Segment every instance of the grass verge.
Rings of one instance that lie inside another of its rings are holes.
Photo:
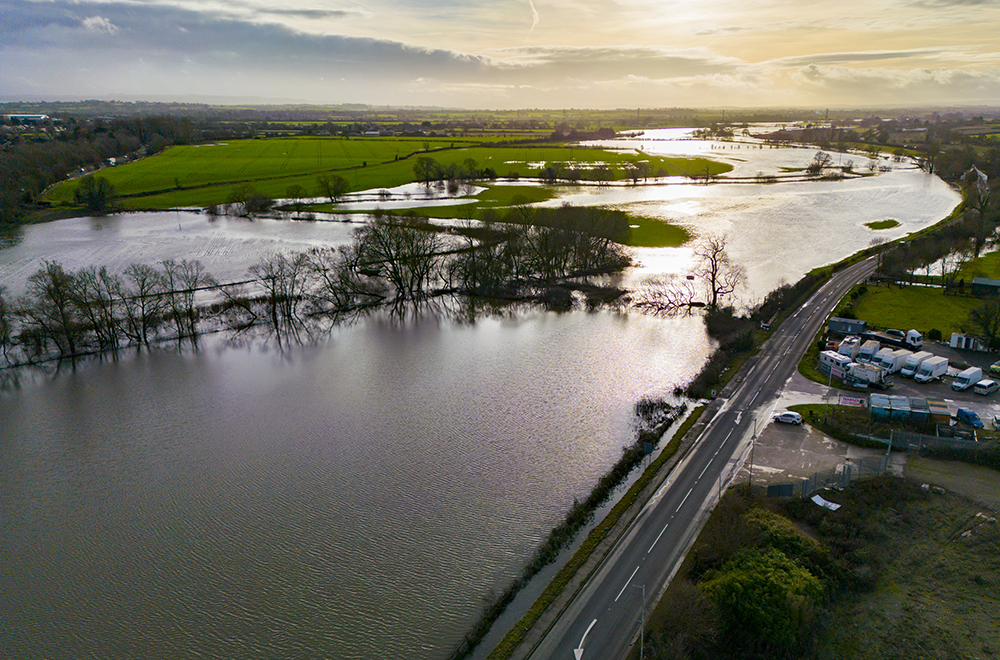
[[[638,498],[640,493],[657,477],[660,468],[675,455],[680,446],[683,437],[697,421],[706,407],[700,406],[693,410],[658,456],[636,481],[623,497],[591,532],[581,546],[567,563],[556,575],[524,616],[517,622],[500,643],[488,656],[488,660],[505,660],[509,658],[524,638],[526,630],[535,624],[542,614],[566,588],[570,581],[591,556],[601,541],[605,539],[614,526]]]

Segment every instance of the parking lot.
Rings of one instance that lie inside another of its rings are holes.
[[[875,392],[895,396],[943,399],[948,403],[953,415],[959,407],[967,407],[978,413],[988,428],[992,426],[992,420],[995,415],[1000,415],[1000,396],[996,393],[986,396],[975,394],[971,389],[961,392],[953,390],[951,384],[954,376],[960,370],[950,366],[949,375],[939,380],[924,384],[918,383],[911,378],[906,378],[897,373],[891,376],[893,386],[886,390],[871,390]],[[956,350],[945,344],[925,342],[923,350],[948,358],[951,364],[975,366],[982,368],[985,378],[990,378],[989,367],[999,357],[993,353]],[[819,385],[814,383],[819,389],[815,390],[816,394],[825,395],[827,389],[825,384]],[[806,392],[809,387],[797,382],[793,384]],[[998,375],[995,380],[1000,380]]]

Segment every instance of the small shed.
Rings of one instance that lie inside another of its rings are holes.
[[[888,395],[876,394],[873,393],[869,398],[869,408],[873,417],[879,419],[885,419],[890,417],[891,411],[891,403]]]
[[[921,423],[926,423],[930,421],[930,408],[927,400],[923,398],[918,398],[910,397],[909,400],[911,420]]]
[[[862,320],[837,317],[832,317],[829,322],[829,332],[840,335],[859,335],[867,330],[867,322]]]
[[[986,352],[988,348],[978,337],[972,337],[959,333],[952,333],[949,344],[951,348],[974,351]]]
[[[979,297],[987,297],[1000,295],[1000,280],[979,277],[973,279],[971,290],[972,295]]]

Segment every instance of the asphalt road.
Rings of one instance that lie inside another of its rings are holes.
[[[648,502],[615,548],[529,656],[533,660],[616,660],[625,657],[638,637],[643,610],[656,600],[689,548],[725,484],[746,455],[755,429],[759,432],[769,420],[775,400],[826,317],[851,286],[874,271],[874,261],[870,259],[839,272],[778,328],[753,361],[747,364],[740,382],[664,485]]]

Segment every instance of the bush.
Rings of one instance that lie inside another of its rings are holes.
[[[758,549],[746,550],[727,563],[722,569],[708,575],[699,587],[716,605],[719,611],[723,643],[731,649],[753,654],[762,654],[768,657],[790,657],[800,650],[816,617],[816,605],[823,595],[823,586],[819,579],[774,547],[762,551]]]
[[[105,177],[87,176],[82,178],[74,192],[74,201],[84,207],[87,211],[96,215],[105,215],[112,209],[115,192],[114,187]]]

